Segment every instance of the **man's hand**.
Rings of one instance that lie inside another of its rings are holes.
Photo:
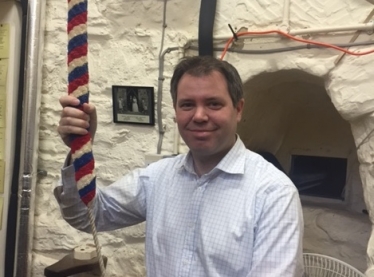
[[[70,138],[69,138],[71,134],[80,135],[86,135],[89,131],[93,142],[93,140],[97,126],[97,118],[96,109],[94,105],[85,103],[83,105],[83,111],[76,108],[80,103],[79,99],[69,95],[65,95],[60,98],[60,103],[63,108],[61,114],[61,118],[59,122],[58,131],[59,135],[67,146],[70,147]]]

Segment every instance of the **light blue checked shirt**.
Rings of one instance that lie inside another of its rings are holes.
[[[302,211],[297,190],[290,180],[282,173],[258,155],[246,149],[239,137],[236,144],[212,171],[200,177],[195,174],[190,154],[164,159],[145,168],[135,170],[108,187],[98,189],[95,207],[97,226],[98,231],[113,230],[146,221],[146,259],[147,277],[201,277],[205,276],[234,277],[302,277],[302,247],[303,225]],[[88,219],[84,205],[80,201],[75,184],[73,166],[62,169],[62,186],[56,188],[55,193],[65,219],[76,228],[89,231]]]

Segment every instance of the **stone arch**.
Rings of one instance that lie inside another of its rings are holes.
[[[290,171],[292,154],[344,158],[348,159],[347,193],[354,191],[355,196],[347,199],[351,209],[357,211],[361,211],[366,208],[363,201],[361,181],[359,177],[358,162],[355,143],[352,133],[350,123],[343,119],[332,102],[326,90],[324,78],[296,69],[269,72],[263,72],[251,78],[244,83],[245,98],[246,102],[242,120],[238,127],[238,132],[246,146],[253,151],[265,151],[274,154],[284,169],[286,173]]]
[[[302,199],[304,208],[306,227],[306,236],[304,242],[306,250],[334,256],[354,265],[362,270],[366,268],[365,257],[366,246],[370,231],[370,223],[366,215],[362,214],[366,207],[363,198],[363,193],[355,142],[349,122],[343,118],[336,108],[326,88],[327,83],[325,77],[317,76],[299,69],[285,69],[272,72],[262,72],[244,81],[244,91],[245,105],[242,120],[238,126],[238,133],[247,147],[255,152],[264,151],[274,154],[287,175],[290,171],[291,155],[296,154],[327,157],[339,157],[347,159],[347,170],[344,201],[337,205],[322,201],[318,213],[309,209],[312,202],[310,198]],[[339,232],[330,223],[332,218],[337,220],[335,226],[340,226],[355,221],[354,226],[361,226],[353,231]],[[319,221],[328,236],[326,238],[318,237],[318,227],[314,223]],[[348,245],[344,240],[345,237],[356,237],[357,241]],[[349,258],[339,251],[344,251],[351,249]],[[336,241],[330,241],[330,236],[335,236]],[[339,250],[332,246],[340,244]],[[352,216],[355,212],[360,215],[358,217]],[[326,243],[315,243],[318,241],[326,241]],[[335,211],[331,211],[330,207],[334,207]]]

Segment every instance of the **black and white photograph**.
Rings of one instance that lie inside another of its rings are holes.
[[[154,125],[154,87],[123,86],[112,86],[113,106],[113,119],[115,123],[130,123],[137,124]]]

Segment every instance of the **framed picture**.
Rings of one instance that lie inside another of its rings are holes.
[[[112,86],[113,108],[113,119],[115,123],[124,123],[137,124],[154,125],[154,87],[127,86]]]

